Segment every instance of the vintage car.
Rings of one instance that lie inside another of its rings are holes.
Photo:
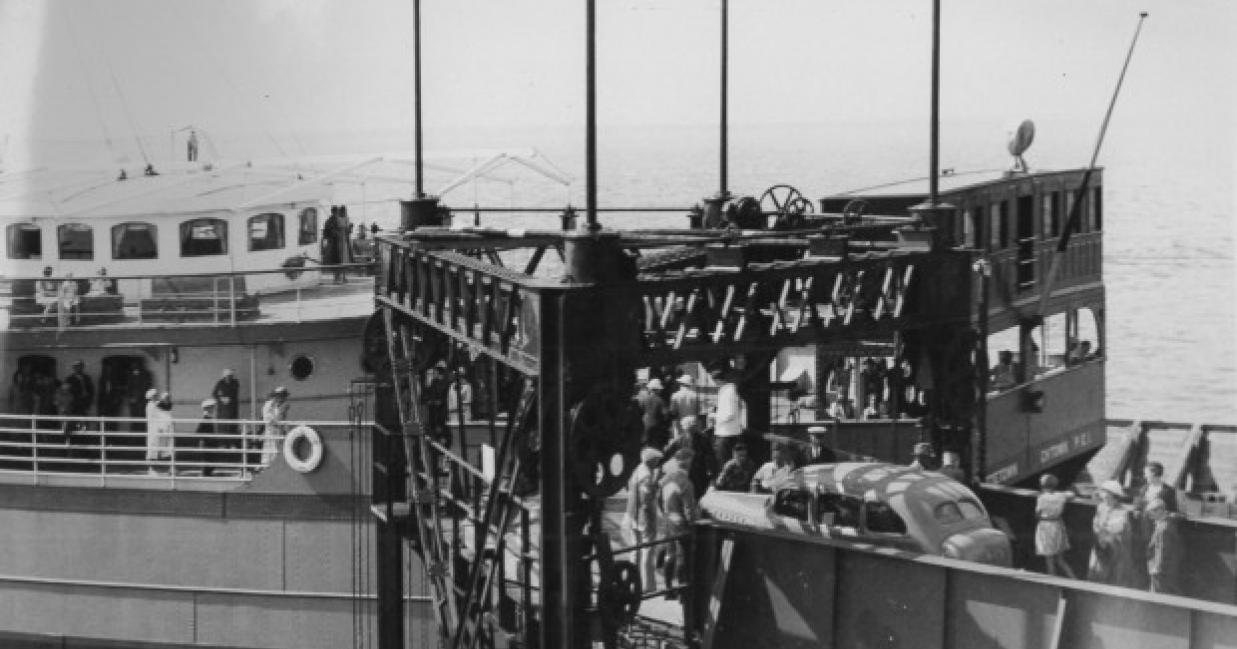
[[[849,462],[845,463],[813,465],[796,470],[770,494],[752,494],[712,490],[700,500],[702,512],[714,520],[765,529],[779,529],[801,534],[840,538],[995,565],[1010,566],[1012,555],[1009,537],[993,527],[984,507],[971,489],[943,474],[890,464]]]

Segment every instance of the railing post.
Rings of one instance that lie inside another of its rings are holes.
[[[230,322],[231,326],[235,327],[237,323],[236,308],[235,274],[229,274],[229,306]]]
[[[37,416],[31,416],[31,447],[32,469],[36,484],[38,481],[39,470],[38,443],[38,437]]]

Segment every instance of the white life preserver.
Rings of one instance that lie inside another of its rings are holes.
[[[286,462],[293,470],[302,473],[308,473],[317,469],[321,463],[324,453],[323,443],[319,434],[313,429],[305,425],[298,425],[291,430],[286,437],[283,446],[283,455]],[[302,458],[297,455],[296,448],[298,442],[302,439],[310,445],[310,452],[307,458]]]

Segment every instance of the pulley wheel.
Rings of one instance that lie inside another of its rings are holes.
[[[784,227],[780,225],[792,218],[791,213],[792,205],[804,202],[810,203],[799,190],[792,186],[785,184],[779,184],[771,187],[762,194],[759,200],[759,205],[763,214],[775,216],[774,227]]]
[[[572,409],[570,438],[573,451],[573,470],[577,484],[590,498],[599,499],[609,497],[623,488],[638,463],[643,428],[639,408],[632,401],[595,393],[586,397]]]
[[[643,592],[639,570],[633,562],[622,560],[613,562],[610,569],[602,575],[599,591],[599,605],[607,623],[618,626],[630,622],[639,611]]]

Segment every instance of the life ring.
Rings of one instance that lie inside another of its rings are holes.
[[[283,455],[286,462],[293,470],[302,473],[309,473],[315,470],[320,466],[324,453],[324,449],[321,437],[315,430],[305,425],[298,425],[289,432],[284,441],[283,448]],[[297,443],[302,440],[309,444],[310,450],[308,457],[304,458],[298,457],[296,449]]]

